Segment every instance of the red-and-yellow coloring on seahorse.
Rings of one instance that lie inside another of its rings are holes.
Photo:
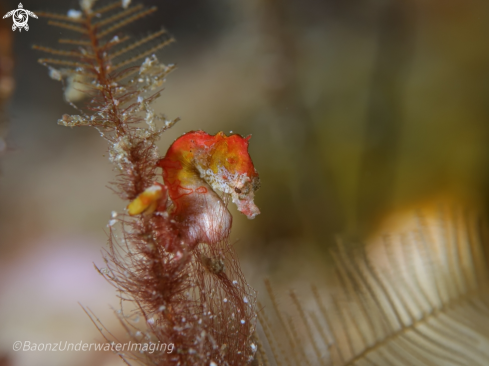
[[[232,217],[221,197],[217,192],[231,197],[232,201],[237,205],[238,210],[251,219],[260,213],[258,208],[254,203],[254,192],[259,186],[259,177],[248,152],[248,144],[250,136],[245,138],[236,134],[228,136],[221,132],[215,135],[210,135],[202,131],[194,131],[185,134],[176,140],[168,150],[166,156],[157,163],[163,170],[164,187],[157,183],[140,194],[128,207],[129,214],[152,213],[160,207],[161,200],[166,198],[166,189],[173,205],[169,212],[170,218],[182,224],[184,235],[190,244],[206,243],[210,244],[225,240],[229,235],[232,221]]]

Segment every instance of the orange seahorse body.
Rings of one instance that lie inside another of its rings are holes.
[[[130,214],[137,214],[143,212],[139,209],[131,210],[131,205],[135,205],[138,199],[147,199],[142,207],[152,206],[153,211],[157,205],[155,201],[165,197],[164,188],[168,189],[168,195],[174,206],[170,213],[172,219],[182,224],[182,231],[189,244],[194,245],[201,243],[213,244],[226,239],[229,235],[232,222],[232,216],[218,192],[230,197],[237,206],[238,210],[251,219],[260,213],[258,208],[254,203],[254,192],[259,186],[259,178],[248,152],[248,145],[249,137],[245,138],[235,134],[228,136],[221,132],[215,135],[210,135],[202,131],[193,131],[183,135],[174,142],[168,150],[166,156],[158,162],[158,166],[162,167],[165,187],[153,186],[144,192],[128,206]],[[147,196],[155,197],[153,203]],[[148,190],[153,190],[145,195]]]

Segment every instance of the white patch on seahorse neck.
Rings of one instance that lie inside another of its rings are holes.
[[[249,219],[253,219],[260,212],[258,208],[254,203],[254,191],[252,182],[248,174],[230,173],[225,167],[219,166],[217,174],[211,169],[204,169],[196,163],[196,166],[202,179],[211,186],[213,190],[230,195],[233,203],[237,206],[238,210],[246,215]]]
[[[221,166],[218,168],[218,172],[214,173],[211,169],[204,169],[197,164],[196,166],[199,172],[201,178],[207,182],[211,186],[214,191],[219,191],[223,193],[231,194],[236,191],[233,189],[236,187],[239,189],[245,185],[246,183],[251,181],[249,177],[245,174],[241,174],[237,173],[232,174],[225,168]]]

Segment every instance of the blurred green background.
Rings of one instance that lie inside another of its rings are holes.
[[[144,0],[145,5],[159,5],[157,14],[129,28],[128,33],[137,36],[164,26],[178,41],[157,54],[164,63],[176,63],[179,69],[169,76],[165,89],[155,108],[169,117],[183,119],[159,142],[162,156],[175,138],[186,131],[200,129],[213,133],[220,131],[253,135],[249,149],[263,183],[255,198],[262,214],[251,222],[231,207],[234,217],[233,238],[246,274],[252,285],[262,290],[261,279],[269,275],[277,286],[292,286],[308,281],[321,281],[330,264],[327,252],[338,234],[350,240],[365,239],[385,229],[384,221],[397,213],[448,202],[485,211],[488,205],[489,127],[489,2],[480,0],[343,0],[232,0]],[[102,264],[100,252],[106,240],[105,228],[112,210],[123,211],[124,205],[106,186],[115,176],[106,154],[106,144],[93,129],[68,129],[55,124],[62,113],[76,113],[63,100],[61,85],[48,77],[46,69],[35,61],[44,56],[30,48],[34,44],[53,46],[66,33],[47,26],[45,19],[30,19],[30,32],[13,33],[15,91],[4,108],[3,123],[8,126],[7,151],[1,155],[0,198],[0,353],[14,365],[35,365],[38,357],[45,357],[49,365],[82,365],[90,361],[75,354],[11,354],[13,340],[45,341],[54,338],[90,341],[100,336],[76,303],[91,306],[109,327],[116,322],[107,305],[119,306],[113,290],[93,271],[92,262]],[[64,13],[78,4],[75,0],[23,1],[25,9]],[[121,363],[111,355],[82,356],[97,357],[99,364]],[[17,1],[1,1],[4,12],[18,7]],[[11,28],[11,19],[1,20],[3,27]]]

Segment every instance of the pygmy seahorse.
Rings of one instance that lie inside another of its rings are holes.
[[[236,205],[237,209],[252,220],[260,212],[254,201],[254,193],[259,187],[259,177],[248,152],[248,143],[250,136],[245,138],[236,134],[228,136],[221,132],[215,135],[210,135],[202,131],[192,131],[181,136],[170,146],[165,157],[157,163],[163,170],[164,186],[156,183],[138,196],[128,207],[129,214],[152,213],[160,209],[162,200],[166,200],[166,191],[172,203],[168,213],[171,219],[181,224],[183,235],[191,246],[200,243],[213,244],[228,238],[233,220],[225,202],[229,196]]]

